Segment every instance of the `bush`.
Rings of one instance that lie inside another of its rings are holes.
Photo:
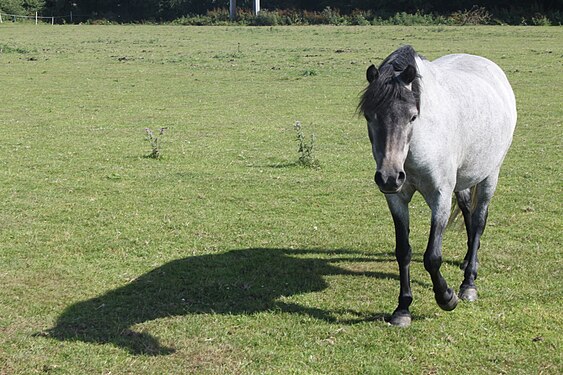
[[[327,7],[322,12],[293,10],[262,10],[257,16],[245,9],[238,9],[236,20],[231,22],[228,9],[220,8],[209,11],[204,15],[189,15],[174,20],[172,24],[189,25],[227,25],[231,24],[261,26],[298,25],[398,25],[406,26],[421,25],[472,25],[497,23],[541,25],[560,25],[562,21],[561,13],[553,12],[546,14],[538,12],[531,16],[520,9],[516,9],[512,12],[504,11],[496,11],[497,18],[493,18],[490,12],[485,8],[475,6],[469,10],[458,11],[446,16],[418,11],[414,13],[401,12],[393,14],[383,14],[370,11],[354,10],[350,14],[342,15],[338,9]]]
[[[230,21],[230,15],[228,10],[224,8],[217,8],[207,12],[207,16],[213,21],[211,22],[220,23],[225,23]]]
[[[349,23],[347,19],[347,17],[341,15],[339,10],[337,9],[333,9],[327,6],[321,13],[321,18],[325,21],[322,23],[333,25],[344,25]]]
[[[250,25],[259,26],[275,26],[283,24],[283,20],[279,13],[280,12],[263,10],[257,15],[252,19],[250,21]]]
[[[470,10],[466,10],[454,12],[450,17],[454,24],[459,25],[470,25],[489,24],[491,20],[492,16],[484,7],[479,7],[475,6]]]
[[[45,0],[0,0],[0,10],[5,13],[17,15],[31,15],[37,12],[41,12],[45,6]]]
[[[172,23],[175,24],[187,26],[200,26],[213,25],[215,24],[210,17],[206,16],[198,15],[193,15],[195,16],[182,17],[173,21]]]
[[[365,12],[358,10],[354,10],[351,15],[351,17],[350,24],[355,25],[364,26],[369,25],[372,23],[368,20],[373,18],[371,11]]]
[[[531,18],[531,23],[535,26],[550,26],[552,25],[550,20],[549,18],[545,16],[540,14],[536,14],[535,16]]]
[[[430,14],[424,14],[418,11],[414,14],[410,14],[403,12],[397,13],[387,21],[391,24],[396,25],[410,26],[417,25],[434,25],[439,24],[434,17]]]
[[[0,11],[10,14],[23,15],[26,13],[21,0],[3,0],[1,1],[0,2]]]

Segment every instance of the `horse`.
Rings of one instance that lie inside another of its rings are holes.
[[[380,191],[384,194],[394,223],[396,244],[395,255],[399,267],[400,289],[397,307],[388,320],[391,325],[405,327],[411,324],[410,306],[413,300],[410,284],[409,268],[412,251],[409,241],[409,203],[416,190],[422,195],[431,210],[431,223],[428,243],[424,255],[424,266],[431,278],[436,302],[442,310],[451,311],[457,306],[459,300],[474,301],[478,298],[475,282],[479,262],[477,254],[486,223],[489,204],[497,186],[500,168],[511,144],[517,118],[515,96],[504,72],[493,62],[483,57],[466,54],[450,54],[431,61],[418,54],[412,46],[405,45],[392,52],[377,68],[373,64],[365,71],[368,85],[362,93],[357,110],[366,120],[376,168],[374,180]],[[448,284],[440,272],[442,261],[442,238],[452,210],[456,203],[462,213],[467,234],[467,251],[462,266],[464,277],[458,296]],[[452,203],[454,193],[456,202]]]

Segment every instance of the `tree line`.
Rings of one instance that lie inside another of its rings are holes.
[[[356,11],[369,11],[382,18],[389,17],[399,12],[403,12],[411,14],[418,13],[438,15],[448,15],[456,11],[478,8],[485,9],[495,17],[506,18],[509,14],[516,20],[516,16],[551,15],[560,20],[563,10],[563,0],[348,0],[261,0],[261,8],[267,10],[284,10],[320,12],[328,8],[334,9],[344,15],[351,14]],[[104,19],[119,22],[139,22],[146,21],[165,22],[192,15],[203,15],[212,10],[229,7],[229,0],[0,0],[0,10],[5,13],[16,14],[31,14],[38,12],[44,15],[64,15],[74,12],[77,21]],[[237,6],[242,9],[251,7],[253,0],[237,0]]]

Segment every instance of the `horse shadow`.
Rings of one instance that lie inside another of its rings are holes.
[[[163,355],[173,353],[173,349],[162,346],[157,338],[149,334],[136,332],[131,329],[133,325],[161,318],[194,314],[248,314],[273,310],[308,315],[325,321],[352,324],[360,321],[374,320],[374,316],[353,321],[339,322],[334,316],[334,312],[280,301],[280,297],[321,291],[329,287],[324,277],[330,275],[360,275],[386,279],[398,279],[396,274],[376,272],[352,271],[335,265],[342,262],[380,262],[395,261],[391,256],[382,257],[344,250],[336,251],[255,248],[229,251],[224,253],[189,257],[172,261],[148,272],[126,285],[110,291],[98,297],[76,303],[66,308],[58,318],[54,327],[37,335],[65,341],[78,341],[103,344],[113,344],[134,354]],[[383,313],[376,313],[377,320],[383,318]]]

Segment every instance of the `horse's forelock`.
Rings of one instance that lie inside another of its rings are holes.
[[[394,69],[388,69],[384,68],[380,70],[380,74],[378,78],[369,84],[363,92],[358,107],[359,112],[365,114],[367,113],[378,112],[380,108],[387,106],[393,101],[399,99],[404,98],[409,94],[409,90],[398,80]],[[413,93],[418,104],[418,95],[415,89],[419,86],[413,82]]]
[[[404,87],[397,78],[397,74],[403,71],[410,65],[416,67],[415,57],[419,56],[413,48],[407,45],[399,48],[385,59],[381,64],[379,68],[379,77],[370,83],[363,92],[358,107],[358,111],[364,114],[372,112],[378,112],[379,109],[387,105],[392,101],[409,95],[409,90]],[[412,92],[415,98],[417,107],[420,111],[420,78],[417,73],[417,78],[413,81]]]

